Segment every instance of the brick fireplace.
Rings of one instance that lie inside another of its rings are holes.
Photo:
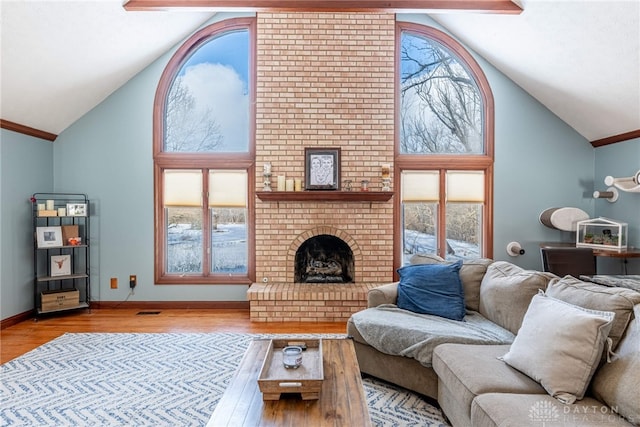
[[[394,70],[395,18],[393,14],[343,13],[259,13],[257,19],[256,177],[256,191],[262,191],[262,164],[271,162],[273,175],[304,179],[304,147],[339,147],[341,151],[341,180],[353,180],[357,191],[362,178],[370,181],[370,191],[381,191],[380,165],[394,162]],[[370,288],[393,281],[393,199],[384,201],[315,199],[310,197],[305,200],[264,200],[257,196],[255,204],[256,222],[256,281],[248,291],[252,321],[344,321],[354,312],[366,307],[366,293]],[[295,258],[297,249],[308,239],[322,235],[334,236],[347,243],[353,255],[353,280],[348,283],[298,283],[295,279]]]

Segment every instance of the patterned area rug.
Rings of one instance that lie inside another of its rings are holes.
[[[200,333],[146,334],[134,333],[77,333],[64,335],[20,357],[1,366],[0,426],[202,426],[206,425],[251,340],[260,337],[279,337],[272,334]],[[371,378],[363,379],[372,423],[377,426],[446,426],[440,410],[418,395]],[[317,337],[320,335],[293,335],[297,337]]]

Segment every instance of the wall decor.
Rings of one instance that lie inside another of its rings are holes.
[[[307,190],[338,190],[340,181],[340,148],[305,148],[305,181]]]
[[[83,203],[67,203],[67,207],[66,208],[67,212],[67,216],[87,216],[87,204]]]
[[[71,274],[71,255],[51,255],[51,265],[50,276],[62,276]]]
[[[62,246],[62,231],[60,226],[50,226],[46,227],[36,227],[36,234],[37,244],[38,248]]]

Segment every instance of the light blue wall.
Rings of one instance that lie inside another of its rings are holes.
[[[595,148],[595,172],[596,190],[604,191],[608,188],[604,183],[604,178],[609,175],[616,177],[625,177],[634,176],[640,169],[640,137],[629,141]],[[629,231],[629,244],[635,247],[640,247],[640,193],[635,193],[619,191],[619,198],[616,202],[611,203],[603,199],[595,200],[595,216],[600,216],[628,223]],[[623,274],[624,266],[619,259],[605,259],[599,258],[599,272],[605,272],[613,274]],[[640,274],[640,258],[628,260],[626,274]]]
[[[2,319],[33,309],[31,224],[28,198],[32,193],[50,191],[87,193],[91,200],[92,255],[91,276],[93,300],[122,301],[128,296],[128,274],[138,275],[138,286],[130,301],[245,301],[247,286],[189,286],[153,285],[153,239],[154,223],[153,200],[152,117],[154,95],[161,74],[174,49],[139,74],[61,134],[54,144],[2,130],[0,145],[1,162],[0,175],[0,260],[0,290]],[[593,189],[600,189],[605,175],[630,175],[640,168],[639,140],[620,143],[594,150],[587,141],[483,59],[474,55],[488,78],[495,100],[494,258],[508,260],[526,268],[540,269],[539,243],[545,241],[572,241],[573,234],[549,229],[539,223],[539,214],[547,208],[570,206],[581,208],[591,215],[600,215],[628,221],[630,225],[630,243],[640,247],[640,194],[623,194],[616,204],[592,200]],[[506,254],[505,247],[511,241],[519,241],[526,251],[524,256],[513,258]],[[442,28],[422,15],[405,15],[401,19]],[[112,291],[108,283],[111,277],[119,278],[120,288]],[[211,21],[226,19],[232,15],[221,15]]]
[[[172,49],[128,82],[99,105],[58,136],[54,147],[55,183],[56,191],[87,193],[91,200],[92,262],[91,271],[92,299],[106,301],[124,301],[129,291],[128,278],[131,273],[137,275],[138,284],[128,301],[246,301],[247,286],[231,285],[196,285],[188,286],[154,285],[154,210],[153,197],[152,118],[154,97],[161,74],[176,49]],[[240,16],[252,16],[245,14],[218,14],[209,23]],[[109,288],[112,277],[118,278],[119,288],[115,290]]]
[[[53,188],[53,164],[52,159],[53,147],[51,142],[27,136],[2,129],[0,133],[0,307],[0,318],[4,319],[33,309],[34,300],[33,255],[33,235],[30,198],[36,192],[51,192]]]

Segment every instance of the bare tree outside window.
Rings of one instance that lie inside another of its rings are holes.
[[[211,152],[221,145],[223,137],[220,131],[220,126],[213,116],[210,109],[201,110],[196,108],[196,100],[181,77],[177,77],[172,86],[167,97],[165,129],[165,152]]]
[[[157,283],[185,284],[246,283],[250,281],[251,254],[250,249],[253,238],[250,225],[254,222],[254,213],[247,203],[250,185],[247,177],[255,156],[252,132],[255,111],[251,107],[251,100],[255,95],[254,66],[250,60],[255,28],[255,18],[233,18],[203,27],[182,45],[170,60],[162,75],[154,108],[154,133],[154,145],[154,178],[162,197],[156,197],[155,278]]]
[[[483,150],[483,109],[481,96],[476,83],[467,70],[450,51],[434,41],[403,32],[401,47],[402,74],[401,79],[401,123],[400,138],[401,152],[408,154],[481,154]]]
[[[487,171],[476,163],[469,167],[469,155],[488,156],[485,140],[485,105],[477,74],[471,71],[468,60],[460,50],[451,49],[452,43],[434,31],[411,30],[401,31],[399,58],[399,137],[398,154],[413,156],[400,156],[395,165],[404,171],[426,172],[424,185],[429,188],[427,176],[436,173],[440,182],[434,194],[422,195],[417,199],[412,195],[402,202],[402,264],[408,264],[413,254],[436,254],[450,260],[475,258],[483,255],[483,243],[486,236],[485,209],[486,193],[472,196],[466,192],[455,191],[459,188],[473,188],[471,183],[464,182],[461,187],[450,188],[449,181],[460,176],[459,171],[475,171],[486,177]],[[424,164],[415,163],[415,158],[424,159]],[[413,188],[407,183],[407,189]]]

